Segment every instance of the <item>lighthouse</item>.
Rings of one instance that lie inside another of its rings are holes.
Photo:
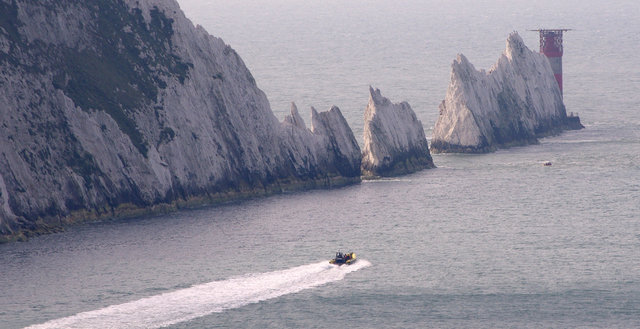
[[[561,96],[563,95],[562,59],[563,53],[563,32],[570,31],[570,29],[541,29],[537,30],[531,30],[539,32],[540,38],[540,52],[546,56],[551,64],[552,70],[559,87]],[[580,117],[572,112],[567,116],[565,121],[567,129],[577,130],[585,128],[580,121]]]
[[[547,56],[551,65],[555,77],[559,86],[561,95],[563,91],[562,68],[563,44],[563,32],[569,31],[569,29],[541,29],[532,31],[538,31],[540,36],[540,52]]]

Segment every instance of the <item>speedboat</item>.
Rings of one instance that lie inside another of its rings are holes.
[[[335,258],[330,260],[329,263],[341,266],[339,265],[344,265],[344,264],[348,265],[353,264],[356,260],[356,254],[352,252],[347,253],[337,252]]]

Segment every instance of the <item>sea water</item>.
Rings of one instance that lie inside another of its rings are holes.
[[[640,101],[640,24],[637,20],[640,4],[634,1],[407,1],[179,0],[188,17],[234,47],[245,62],[281,120],[294,100],[309,124],[308,106],[322,110],[338,105],[357,136],[361,136],[369,84],[396,102],[409,101],[430,136],[449,81],[450,65],[457,53],[464,53],[477,68],[489,69],[503,50],[507,34],[516,29],[531,49],[538,48],[537,28],[573,28],[564,37],[564,97],[568,112],[578,112],[586,129],[543,139],[538,145],[508,149],[485,155],[433,155],[438,168],[392,179],[372,181],[339,189],[308,191],[125,221],[107,221],[75,226],[61,233],[41,236],[22,243],[0,244],[0,327],[77,328],[169,327],[174,328],[250,327],[257,328],[319,328],[342,327],[363,328],[640,327]],[[336,250],[355,251],[361,260],[353,266],[335,267],[327,262]]]

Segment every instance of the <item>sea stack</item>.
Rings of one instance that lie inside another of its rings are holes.
[[[417,118],[411,107],[407,102],[393,103],[388,99],[382,96],[380,90],[370,87],[370,95],[364,118],[364,142],[362,164],[362,173],[364,177],[395,176],[414,172],[423,169],[435,167],[430,153],[422,124]]]
[[[452,65],[451,79],[446,96],[439,108],[440,113],[434,129],[431,145],[431,152],[483,153],[494,151],[498,148],[538,143],[538,138],[559,133],[563,130],[581,128],[573,122],[575,118],[568,118],[559,87],[547,58],[542,54],[534,52],[528,49],[519,35],[515,31],[508,36],[505,51],[494,66],[488,72],[476,70],[464,55],[459,55]]]
[[[97,218],[131,216],[174,209],[184,206],[269,194],[291,189],[335,186],[360,182],[361,152],[351,130],[337,108],[321,113],[313,112],[313,128],[309,131],[295,110],[284,122],[278,122],[265,96],[238,54],[229,46],[186,18],[175,0],[90,0],[78,2],[48,2],[17,0],[0,0],[0,185],[0,242],[58,229],[68,223]]]

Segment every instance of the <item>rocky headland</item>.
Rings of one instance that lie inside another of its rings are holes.
[[[561,93],[548,60],[544,55],[528,49],[519,35],[514,31],[507,39],[505,51],[494,66],[488,72],[476,70],[464,55],[459,55],[452,65],[451,77],[446,96],[439,108],[439,116],[434,128],[431,144],[431,152],[482,153],[494,151],[499,148],[537,143],[540,137],[557,134],[566,129],[579,129],[583,127],[575,117],[567,117]]]
[[[312,128],[306,128],[295,107],[282,123],[276,119],[265,96],[236,52],[229,46],[186,18],[175,0],[91,0],[75,2],[0,0],[0,240],[6,241],[57,229],[69,223],[90,219],[132,216],[175,209],[184,206],[276,193],[284,190],[336,186],[358,182],[361,178],[361,152],[351,130],[337,107],[322,113],[312,110]]]
[[[370,95],[364,118],[364,140],[362,164],[362,173],[365,178],[384,176],[394,176],[411,173],[419,170],[435,167],[429,149],[428,144],[421,121],[416,116],[410,105],[406,102],[398,103],[393,103],[381,94],[380,90],[370,87]]]

